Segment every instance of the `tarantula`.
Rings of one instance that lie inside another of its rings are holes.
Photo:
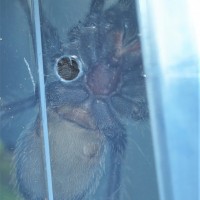
[[[131,0],[120,0],[108,8],[105,8],[105,0],[92,0],[89,12],[86,17],[70,30],[66,35],[66,42],[61,41],[57,31],[46,17],[43,10],[41,8],[41,24],[45,79],[45,88],[46,92],[50,147],[53,182],[54,199],[59,200],[80,200],[86,198],[96,190],[102,176],[105,165],[105,158],[109,154],[109,176],[108,180],[109,184],[106,196],[109,199],[118,200],[120,197],[120,178],[121,167],[126,151],[127,138],[125,126],[122,118],[126,118],[134,120],[141,120],[148,117],[148,113],[140,44],[139,34],[136,13],[135,2]],[[47,190],[45,184],[45,167],[43,161],[42,142],[42,131],[40,121],[40,114],[34,123],[29,124],[18,140],[15,152],[15,162],[17,174],[18,187],[26,199],[33,200],[47,199]],[[39,95],[36,95],[35,101],[29,104],[32,106],[38,103]]]

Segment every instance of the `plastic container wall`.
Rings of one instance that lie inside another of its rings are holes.
[[[200,46],[199,39],[200,31],[198,22],[200,5],[198,1],[192,1],[188,0],[178,1],[172,0],[168,1],[162,0],[155,0],[151,1],[141,0],[138,3],[143,53],[147,80],[147,84],[148,96],[151,113],[151,121],[155,156],[160,198],[162,200],[195,200],[199,199],[199,166],[198,162],[199,130],[199,80]]]

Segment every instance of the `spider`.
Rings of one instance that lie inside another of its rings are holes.
[[[107,9],[103,0],[92,0],[89,12],[86,17],[70,30],[66,35],[66,42],[61,41],[57,31],[46,17],[42,9],[41,20],[42,38],[47,106],[51,160],[53,181],[54,199],[80,200],[85,199],[96,191],[101,180],[106,163],[106,156],[109,161],[108,167],[109,171],[108,184],[106,198],[116,200],[120,199],[120,190],[121,168],[126,151],[127,137],[125,125],[122,119],[141,120],[148,117],[148,112],[141,52],[138,26],[136,14],[135,2],[131,0],[120,0]],[[29,124],[18,140],[15,152],[15,162],[18,186],[25,199],[34,200],[47,199],[47,193],[45,183],[45,174],[42,149],[42,131],[40,121],[40,115],[38,115],[37,120]],[[30,106],[38,104],[37,98]]]

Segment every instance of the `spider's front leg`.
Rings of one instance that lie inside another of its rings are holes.
[[[120,192],[121,170],[121,165],[123,161],[123,157],[125,153],[126,146],[127,140],[125,130],[124,128],[112,112],[107,102],[102,100],[95,100],[92,106],[92,110],[94,117],[96,121],[96,125],[101,133],[103,133],[106,137],[110,147],[110,153],[111,151],[110,160],[111,158],[110,165],[110,169],[109,182],[107,197],[111,200],[118,200],[120,196]]]

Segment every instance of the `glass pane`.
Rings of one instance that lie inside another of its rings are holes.
[[[199,35],[200,31],[199,26],[199,10],[200,6],[199,1],[193,0],[184,0],[180,2],[175,0],[165,1],[167,0],[157,0],[149,1],[143,0],[139,1],[139,11],[143,49],[143,56],[147,79],[147,86],[149,105],[151,112],[151,120],[153,140],[154,147],[160,197],[161,200],[186,200],[191,199],[195,200],[199,199],[199,176],[198,156],[199,146],[199,105],[200,51]]]
[[[10,130],[15,130],[21,119],[23,130],[18,131],[19,136],[15,139],[12,155],[16,172],[16,184],[21,195],[27,200],[103,200],[107,199],[114,200],[130,200],[134,198],[140,200],[159,200],[158,196],[149,115],[144,72],[140,43],[140,32],[138,26],[135,1],[127,0],[112,0],[108,1],[94,0],[81,1],[75,0],[67,1],[63,0],[55,1],[51,0],[41,1],[38,6],[40,13],[40,19],[36,16],[37,1],[29,2],[19,0],[18,6],[20,11],[24,15],[26,27],[28,31],[23,38],[29,38],[25,51],[27,55],[22,54],[22,63],[25,67],[19,71],[20,76],[27,72],[28,85],[23,84],[27,91],[27,95],[17,92],[21,98],[10,99],[14,101],[3,100],[1,118],[5,116],[5,120],[1,123],[5,133],[10,132],[9,138],[13,138],[14,134]],[[41,105],[42,99],[40,95],[42,91],[41,84],[38,80],[38,68],[37,64],[40,57],[38,50],[40,43],[38,39],[38,32],[41,27],[41,36],[45,86],[48,126],[48,136],[50,148],[49,156],[47,155],[46,144],[44,140],[45,130],[44,123],[41,119],[39,106],[44,109]],[[50,177],[46,176],[48,169],[48,156],[50,157],[52,183],[47,187],[46,180],[49,184]],[[13,88],[0,90],[7,92],[2,99],[8,98],[10,93],[16,90],[16,80]],[[5,74],[9,72],[1,66],[3,76],[8,83],[2,85],[10,83]],[[16,109],[11,112],[7,111],[8,105]],[[11,65],[1,59],[2,66]],[[16,119],[16,125],[10,121],[12,116]],[[53,188],[53,198],[47,195],[51,193],[51,184]],[[14,44],[14,48],[24,49],[18,44]],[[4,47],[7,60],[9,57],[6,48]],[[19,19],[17,27],[21,30],[19,24],[22,25]],[[12,123],[8,127],[4,122]],[[2,140],[2,145],[7,144]]]
[[[143,71],[135,6],[132,1],[115,1],[108,3],[101,1],[84,2],[80,7],[84,10],[80,13],[76,6],[78,2],[74,1],[61,1],[57,2],[50,1],[41,3],[41,22],[45,77],[49,125],[50,151],[51,158],[54,199],[130,199],[134,196],[138,199],[157,199],[157,192],[150,127],[148,117],[148,110],[145,87],[145,76]]]
[[[35,46],[34,35],[31,16],[29,6],[26,1],[8,1],[0,0],[0,199],[11,200],[18,199],[24,199],[23,196],[27,199],[39,199],[38,195],[42,196],[46,196],[45,192],[46,188],[45,179],[41,178],[39,180],[33,176],[39,166],[43,168],[43,158],[42,143],[40,129],[38,125],[40,121],[38,115],[39,111],[38,98],[38,71],[34,46]],[[36,189],[38,192],[37,197],[34,193]],[[40,174],[42,178],[45,175]],[[34,147],[37,143],[37,148]]]

